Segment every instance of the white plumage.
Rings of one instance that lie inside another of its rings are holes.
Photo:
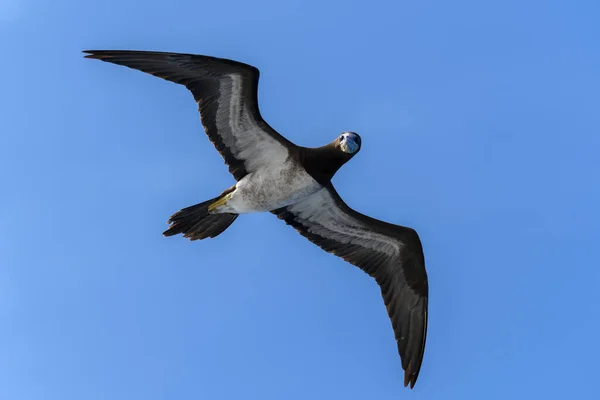
[[[235,189],[228,197],[226,204],[214,210],[219,213],[231,213],[242,214],[256,212],[265,212],[290,205],[318,191],[323,187],[292,159],[288,159],[284,164],[272,165],[264,167],[247,175],[236,184]]]

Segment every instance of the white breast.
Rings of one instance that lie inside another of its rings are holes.
[[[226,204],[219,212],[233,212],[238,214],[269,211],[295,203],[301,199],[319,190],[322,186],[318,183],[300,166],[293,161],[289,160],[277,167],[262,168],[252,173],[247,175],[236,184],[236,188],[232,193]]]

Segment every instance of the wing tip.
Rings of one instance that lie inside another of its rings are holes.
[[[408,388],[413,389],[416,383],[418,376],[418,372],[413,372],[409,369],[405,371],[404,382],[404,387],[410,386]]]
[[[84,54],[84,58],[95,59],[112,62],[116,59],[123,57],[138,57],[148,62],[147,58],[151,58],[157,61],[165,61],[165,58],[172,57],[184,57],[188,58],[201,59],[208,63],[240,69],[247,72],[250,72],[258,78],[260,74],[259,69],[252,65],[239,61],[212,56],[198,54],[180,53],[145,50],[81,50]]]
[[[170,55],[171,53],[158,52],[154,51],[136,50],[82,50],[82,53],[85,53],[84,58],[99,59],[101,60],[126,56],[147,56],[161,56]]]
[[[83,55],[84,53],[84,58],[94,59],[98,59],[103,60],[101,59],[106,58],[106,53],[110,52],[109,51],[99,50],[82,50]]]

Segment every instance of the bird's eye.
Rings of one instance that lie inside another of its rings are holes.
[[[343,136],[342,134],[339,138],[340,141],[343,141],[345,138],[344,134]]]

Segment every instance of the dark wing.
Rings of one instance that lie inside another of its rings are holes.
[[[380,286],[385,305],[392,324],[403,368],[405,372],[404,385],[413,388],[421,367],[426,339],[428,303],[428,283],[421,242],[416,232],[410,228],[394,225],[368,217],[353,210],[343,201],[331,184],[299,202],[272,212],[299,231],[298,232],[326,251],[334,254],[360,268],[374,278]]]
[[[287,159],[288,147],[295,146],[278,133],[263,120],[260,114],[257,99],[259,72],[255,67],[235,61],[207,56],[187,54],[143,51],[109,50],[83,51],[89,54],[84,57],[96,59],[136,69],[185,86],[190,90],[199,106],[201,121],[208,136],[227,163],[230,171],[236,180],[263,166],[277,163]]]

